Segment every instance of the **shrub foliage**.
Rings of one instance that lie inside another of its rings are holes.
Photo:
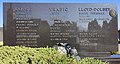
[[[61,54],[56,50],[53,48],[47,48],[49,47],[43,48],[33,48],[21,46],[3,46],[1,47],[0,48],[0,64],[107,64],[106,62],[102,62],[102,61],[91,58],[86,58],[82,59],[79,61],[75,60],[75,58],[73,57],[67,57],[66,55],[62,54]]]

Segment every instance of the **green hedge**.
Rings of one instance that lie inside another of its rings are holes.
[[[11,46],[3,46],[1,47],[0,48],[0,64],[107,64],[106,62],[102,62],[102,61],[91,58],[86,58],[82,59],[79,61],[75,60],[72,56],[72,58],[70,57],[66,57],[66,55],[61,54],[55,50],[56,49],[45,47],[47,48],[33,48],[21,46],[20,47],[18,46],[13,46],[15,47]]]
[[[108,64],[110,63],[104,62],[103,62],[100,60],[88,57],[86,58],[84,58],[79,61],[79,64]]]

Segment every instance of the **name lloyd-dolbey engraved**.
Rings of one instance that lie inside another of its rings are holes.
[[[110,8],[78,8],[78,11],[110,11]]]

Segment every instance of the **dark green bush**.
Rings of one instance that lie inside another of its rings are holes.
[[[99,60],[97,60],[90,58],[91,59],[87,58],[83,59],[80,61],[75,60],[72,56],[72,58],[68,57],[65,56],[67,55],[61,54],[57,51],[55,49],[46,47],[47,48],[33,48],[21,46],[20,47],[18,46],[13,46],[15,47],[11,46],[3,46],[1,47],[0,48],[0,64],[108,64],[106,63],[105,63]],[[97,63],[94,63],[95,62]]]

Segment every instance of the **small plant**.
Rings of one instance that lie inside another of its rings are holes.
[[[0,46],[3,46],[3,41],[0,41]]]

